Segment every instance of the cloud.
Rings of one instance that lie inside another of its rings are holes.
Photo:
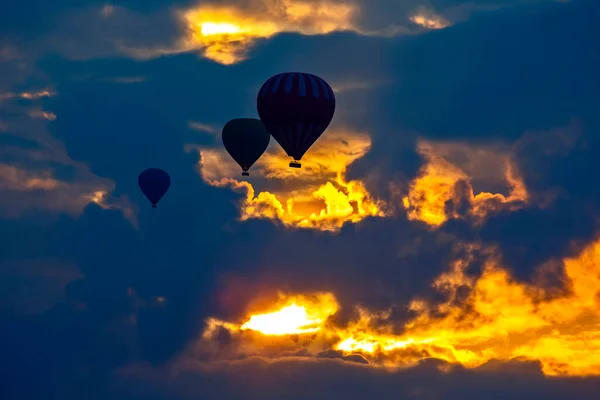
[[[384,194],[409,197],[410,183],[417,176],[433,170],[430,162],[414,152],[420,141],[466,143],[472,148],[481,148],[492,161],[491,151],[508,154],[528,195],[527,205],[518,200],[504,205],[488,215],[475,231],[480,238],[499,247],[506,264],[513,272],[516,279],[531,282],[538,266],[574,255],[595,236],[597,212],[594,205],[598,195],[596,186],[587,184],[590,180],[589,173],[594,170],[598,123],[590,105],[594,96],[589,88],[597,86],[595,74],[591,74],[584,79],[569,72],[577,70],[573,63],[583,60],[585,65],[598,65],[598,57],[590,57],[589,41],[583,32],[594,28],[586,13],[594,13],[596,6],[589,1],[566,4],[537,4],[482,15],[464,23],[406,41],[394,51],[395,56],[389,61],[403,78],[387,88],[375,89],[379,100],[370,112],[374,121],[369,130],[372,140],[371,151],[350,167],[349,176],[375,175],[379,179],[367,188],[378,197]],[[445,181],[447,174],[430,175],[443,183],[441,200],[434,197],[446,230],[464,237],[471,228],[465,228],[463,212],[471,213],[472,200],[480,191],[510,196],[510,186],[497,181],[507,170],[498,164],[502,172],[495,174],[493,187],[488,184],[490,177],[472,182],[473,194],[464,182],[456,186]],[[569,42],[554,29],[558,23],[573,26]],[[442,164],[455,171],[464,169],[458,158]],[[534,34],[519,35],[534,22],[542,28]],[[450,187],[456,200],[444,205]],[[571,76],[569,85],[563,85],[558,77]],[[505,27],[509,19],[515,31],[506,32]],[[383,111],[383,105],[393,105],[394,112]],[[556,45],[550,49],[543,46],[549,39]],[[402,182],[390,190],[389,182]],[[491,49],[489,43],[506,43]],[[514,59],[520,60],[520,68],[515,68]],[[447,218],[457,212],[461,218]],[[467,176],[473,176],[472,167]],[[560,276],[555,284],[560,286]]]
[[[10,99],[21,98],[19,99],[33,100],[40,99],[45,97],[49,97],[55,95],[55,93],[49,89],[42,89],[42,90],[30,92],[27,91],[19,93],[14,93],[10,92],[6,93],[2,93],[0,96],[0,100],[3,101]]]
[[[86,59],[117,55],[142,60],[176,54],[192,52],[222,64],[229,65],[247,59],[251,50],[262,41],[283,33],[292,32],[304,35],[320,35],[343,31],[351,31],[362,35],[389,36],[419,33],[424,30],[441,29],[466,20],[475,12],[493,10],[527,1],[463,2],[433,2],[426,7],[407,1],[374,0],[367,5],[359,0],[298,1],[278,0],[209,1],[200,3],[190,0],[181,0],[176,2],[125,0],[108,3],[93,0],[83,3],[61,2],[53,6],[37,0],[30,0],[32,10],[29,14],[14,6],[7,7],[8,12],[3,17],[3,25],[19,42],[35,40],[29,52],[37,56],[56,51],[73,59]]]
[[[329,132],[315,145],[301,170],[286,168],[288,159],[282,150],[275,145],[261,158],[254,169],[262,177],[257,184],[266,189],[257,194],[253,184],[236,180],[230,177],[237,175],[239,168],[224,150],[199,149],[201,156],[199,171],[205,181],[216,186],[230,186],[237,190],[246,190],[246,198],[241,205],[241,219],[262,218],[277,220],[288,226],[309,227],[325,230],[339,230],[345,222],[358,222],[369,216],[386,217],[403,207],[409,219],[422,221],[436,228],[451,218],[466,218],[474,224],[481,224],[488,216],[501,211],[517,210],[527,206],[529,195],[514,159],[514,151],[510,147],[498,145],[472,145],[462,142],[447,142],[419,141],[417,150],[426,161],[418,175],[411,181],[406,195],[402,200],[402,204],[393,205],[394,198],[374,199],[360,179],[347,182],[345,176],[347,167],[367,153],[371,145],[369,136],[341,131]],[[475,195],[473,186],[481,189]],[[403,184],[400,180],[389,184]],[[499,191],[493,194],[485,189]]]
[[[294,1],[285,0],[280,2],[268,1],[259,1],[249,2],[245,8],[209,6],[202,6],[184,11],[183,16],[188,28],[188,35],[183,42],[183,47],[189,49],[201,49],[205,57],[224,64],[231,64],[242,60],[247,57],[247,53],[257,40],[269,38],[281,32],[297,32],[308,35],[323,34],[346,30],[356,30],[355,21],[360,11],[359,7],[355,4],[337,1],[316,2],[310,1]]]
[[[337,1],[321,2],[306,1],[298,2],[285,1],[280,2],[257,0],[241,3],[203,2],[199,4],[190,4],[185,2],[181,4],[163,3],[161,9],[147,10],[128,8],[126,4],[95,4],[61,11],[56,19],[58,27],[37,40],[35,50],[42,55],[49,50],[56,51],[72,59],[88,59],[109,56],[129,57],[140,60],[145,60],[173,54],[195,53],[221,64],[229,65],[246,59],[250,50],[261,40],[268,39],[280,33],[293,32],[309,35],[326,34],[337,31],[360,31],[355,22],[360,10],[357,4]]]
[[[519,175],[517,166],[509,150],[503,151],[496,146],[480,146],[457,142],[434,142],[420,141],[417,150],[426,160],[418,176],[411,182],[408,195],[402,199],[410,220],[420,220],[434,227],[442,224],[450,218],[459,218],[464,215],[479,223],[491,213],[500,210],[515,210],[526,206],[529,195],[522,179]],[[507,191],[507,195],[482,191],[474,195],[473,185],[481,187],[501,188]]]
[[[194,130],[211,134],[216,134],[220,133],[218,129],[212,125],[199,122],[198,122],[193,121],[189,122],[189,127]]]
[[[104,78],[105,81],[110,82],[118,83],[131,84],[139,83],[144,81],[148,78],[141,76],[116,76],[118,77],[114,77]]]
[[[327,359],[313,360],[300,357],[290,357],[275,361],[256,358],[213,365],[190,361],[168,369],[153,369],[142,365],[132,366],[121,371],[118,387],[122,395],[144,397],[152,394],[174,399],[194,397],[232,399],[242,396],[248,399],[276,399],[285,396],[290,399],[300,399],[308,397],[315,399],[346,398],[357,398],[371,396],[387,397],[391,394],[408,399],[475,399],[485,396],[494,399],[512,398],[527,399],[533,396],[559,400],[572,398],[574,391],[580,399],[593,399],[597,380],[548,379],[539,375],[539,368],[536,364],[516,360],[506,363],[492,363],[485,367],[469,371],[432,360],[427,361],[412,369],[384,371],[359,364]]]
[[[205,181],[214,186],[229,186],[236,190],[246,190],[246,196],[241,205],[241,221],[253,218],[264,218],[278,221],[285,226],[337,231],[347,222],[357,223],[367,217],[384,217],[385,203],[372,197],[360,180],[346,181],[345,174],[347,166],[367,152],[370,146],[369,135],[362,133],[353,133],[345,131],[332,131],[325,134],[314,146],[304,161],[301,169],[286,168],[289,160],[281,148],[274,145],[264,154],[252,170],[252,175],[258,175],[263,178],[254,184],[232,178],[241,172],[237,165],[223,149],[216,150],[199,148],[200,156],[199,171]],[[257,195],[254,185],[262,189]]]
[[[21,260],[0,264],[0,275],[2,279],[2,289],[0,299],[0,307],[9,307],[23,314],[37,314],[48,310],[57,303],[66,299],[64,290],[68,284],[82,277],[81,273],[69,260],[51,259],[44,259]]]
[[[414,314],[405,324],[402,334],[396,334],[389,319],[393,310],[371,311],[356,304],[354,315],[347,324],[339,325],[333,321],[340,307],[332,293],[322,293],[287,296],[281,293],[278,300],[267,306],[249,307],[245,319],[237,323],[208,319],[206,330],[191,351],[199,359],[226,357],[232,359],[254,356],[277,358],[286,353],[294,354],[302,349],[307,356],[330,350],[339,351],[344,355],[361,354],[372,364],[385,367],[411,365],[421,360],[432,357],[474,368],[495,359],[509,360],[518,357],[539,361],[543,372],[548,375],[566,375],[579,376],[598,375],[600,367],[594,349],[600,348],[600,334],[596,328],[600,318],[598,311],[600,279],[600,242],[593,242],[576,258],[564,260],[568,292],[546,299],[543,288],[514,282],[493,251],[489,252],[480,279],[474,279],[465,274],[473,261],[472,255],[452,261],[447,272],[441,274],[432,282],[435,289],[448,295],[446,303],[434,304],[417,297],[407,306]],[[217,341],[219,329],[228,329],[230,340],[224,344]],[[545,272],[540,268],[540,278]]]
[[[116,2],[112,4],[101,4],[92,2],[85,7],[69,9],[56,8],[60,28],[43,38],[41,48],[50,47],[73,59],[83,59],[117,55],[143,60],[174,54],[193,52],[221,64],[230,65],[247,59],[251,50],[262,41],[283,33],[292,32],[304,35],[320,35],[343,31],[350,31],[369,36],[392,36],[448,27],[453,24],[448,17],[457,22],[464,20],[475,10],[481,9],[481,4],[467,3],[450,6],[442,5],[442,11],[448,18],[428,8],[407,2],[375,1],[367,6],[358,0],[300,1],[247,0],[239,1],[194,3],[185,1],[179,4],[155,2],[146,8],[135,2]],[[484,5],[483,9],[501,8],[501,3],[490,6]],[[86,21],[84,30],[79,29],[81,21]]]
[[[426,8],[421,8],[418,12],[410,17],[410,20],[416,24],[424,27],[430,29],[442,29],[448,27],[451,23],[442,17],[437,15],[431,11]]]
[[[111,194],[115,186],[114,182],[94,175],[84,163],[74,161],[68,154],[62,143],[54,138],[47,128],[48,121],[54,121],[58,117],[53,113],[42,109],[38,104],[43,100],[57,95],[54,90],[48,88],[33,91],[9,92],[2,94],[2,128],[0,132],[0,141],[4,144],[0,153],[0,187],[4,194],[0,200],[0,214],[16,219],[26,212],[42,211],[75,215],[80,215],[88,204],[94,203],[106,208],[120,209],[129,220],[135,224],[135,211],[126,198],[113,198]],[[61,174],[71,175],[64,179]]]

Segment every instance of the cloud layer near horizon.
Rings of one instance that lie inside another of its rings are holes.
[[[3,244],[0,254],[0,301],[2,398],[224,399],[401,397],[415,399],[504,398],[591,399],[598,393],[600,369],[598,226],[600,192],[594,184],[598,163],[600,56],[593,45],[600,8],[594,1],[372,1],[252,1],[210,2],[116,1],[112,3],[66,1],[54,2],[29,1],[26,8],[9,3],[0,19],[0,224]],[[288,170],[286,156],[274,142],[245,181],[220,144],[219,130],[229,118],[255,116],[255,93],[266,78],[283,70],[305,70],[326,78],[335,90],[339,106],[331,127],[307,154],[302,170]],[[152,165],[170,172],[173,187],[154,211],[137,188],[137,174]]]

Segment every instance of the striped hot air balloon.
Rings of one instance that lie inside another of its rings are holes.
[[[257,106],[259,117],[269,132],[293,160],[289,167],[301,168],[301,164],[299,162],[307,151],[324,132],[332,120],[335,110],[335,95],[329,84],[321,78],[312,74],[292,72],[294,73],[282,73],[274,76],[265,82],[258,93]]]

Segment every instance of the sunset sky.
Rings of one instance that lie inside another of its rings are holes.
[[[0,400],[38,400],[388,400],[590,400],[600,398],[600,50],[600,3],[595,0],[322,0],[2,0],[0,10]],[[312,73],[328,81],[336,95],[336,114],[329,128],[304,156],[301,169],[288,168],[289,158],[274,139],[246,178],[221,144],[221,129],[230,118],[257,117],[256,94],[270,76],[289,71]],[[173,184],[155,210],[138,188],[138,173],[151,166],[169,171]]]

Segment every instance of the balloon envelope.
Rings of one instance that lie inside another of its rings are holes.
[[[238,118],[230,121],[223,127],[222,134],[222,139],[224,146],[233,159],[239,164],[243,171],[243,175],[248,175],[247,171],[260,157],[264,153],[268,146],[270,141],[270,135],[261,121],[257,119],[249,118]]]
[[[141,190],[151,203],[153,208],[156,208],[156,205],[169,189],[170,185],[170,176],[164,170],[156,168],[150,168],[145,170],[139,175],[138,182]]]
[[[282,73],[272,77],[264,83],[259,92],[257,99],[257,110],[261,120],[269,132],[287,153],[296,160],[300,160],[306,152],[321,135],[331,122],[335,111],[335,96],[333,90],[327,82],[317,76],[306,73]]]

